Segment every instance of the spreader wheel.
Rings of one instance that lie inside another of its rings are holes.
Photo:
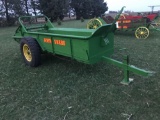
[[[99,19],[95,18],[93,19],[91,19],[87,24],[87,28],[90,29],[95,29],[103,25],[102,24],[102,23]]]
[[[140,27],[136,29],[138,30],[135,31],[135,35],[137,39],[145,39],[149,36],[149,32],[148,28],[144,27]]]
[[[25,37],[27,38],[22,38],[21,40],[20,47],[21,53],[25,63],[30,66],[32,67],[36,67],[36,66],[40,65],[41,61],[41,52],[40,47],[36,40],[30,37]]]

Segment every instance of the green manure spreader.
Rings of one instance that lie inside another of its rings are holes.
[[[20,17],[19,20],[20,25],[15,32],[14,37],[13,35],[14,40],[20,43],[20,48],[24,62],[28,65],[32,67],[37,67],[41,62],[41,53],[43,53],[47,52],[56,55],[60,55],[68,57],[87,64],[93,64],[98,62],[105,61],[111,64],[113,64],[124,69],[124,78],[121,83],[125,84],[129,84],[130,83],[129,78],[129,71],[131,71],[137,74],[145,76],[148,76],[152,74],[152,72],[137,68],[135,66],[129,65],[128,58],[129,57],[126,57],[124,62],[120,62],[109,57],[114,53],[114,32],[116,29],[116,24],[115,26],[116,18],[115,21],[111,24],[107,24],[103,25],[96,29],[86,29],[64,28],[55,28],[48,18],[44,16],[23,16],[25,17]],[[120,12],[122,12],[124,8],[122,8]],[[118,15],[117,18],[119,17]]]

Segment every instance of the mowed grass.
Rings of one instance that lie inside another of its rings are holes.
[[[130,63],[138,67],[156,72],[153,76],[147,78],[130,73],[130,77],[134,78],[134,82],[128,86],[121,85],[120,82],[123,78],[123,70],[114,66],[103,62],[92,65],[87,65],[68,58],[61,58],[50,55],[42,55],[42,65],[36,68],[32,68],[25,65],[21,57],[19,44],[14,41],[12,37],[17,27],[8,27],[6,28],[0,28],[0,120],[160,120],[160,73],[160,36],[159,32],[151,32],[149,38],[145,40],[137,40],[134,36],[134,32],[116,33],[115,36],[115,52],[112,58],[122,61],[123,59],[123,55],[130,55]],[[63,22],[61,27],[77,27],[86,28],[87,19],[84,23],[77,21],[69,21]],[[122,48],[126,48],[126,50],[119,51]],[[58,23],[54,23],[56,27]]]

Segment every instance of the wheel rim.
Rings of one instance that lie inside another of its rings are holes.
[[[31,62],[32,58],[31,52],[29,46],[26,44],[24,44],[23,47],[23,51],[24,57],[25,57],[27,61]]]
[[[87,27],[89,29],[96,29],[101,26],[102,26],[102,22],[98,19],[92,19],[88,22]]]
[[[149,30],[145,27],[140,27],[136,30],[135,35],[137,39],[146,39],[149,35]]]

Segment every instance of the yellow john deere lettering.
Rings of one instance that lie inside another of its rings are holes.
[[[66,44],[64,40],[54,40],[54,44],[59,45],[65,46]]]
[[[51,45],[52,41],[50,38],[44,38],[44,42],[46,43],[50,43]]]

